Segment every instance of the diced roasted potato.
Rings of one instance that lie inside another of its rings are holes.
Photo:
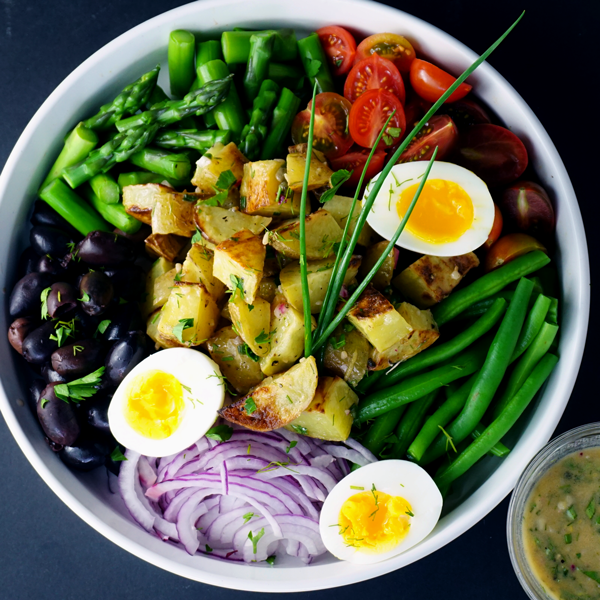
[[[303,359],[284,373],[274,377],[268,377],[241,399],[228,406],[219,410],[219,414],[227,420],[257,431],[270,431],[285,426],[299,416],[310,404],[314,397],[318,381],[318,374],[315,358],[311,356]]]
[[[237,392],[244,394],[250,389],[260,383],[264,378],[258,362],[239,350],[243,345],[243,341],[235,332],[232,327],[228,326],[220,329],[207,342],[208,350],[211,357],[218,365],[222,373]]]
[[[378,370],[384,369],[395,363],[404,361],[426,349],[438,339],[439,331],[430,310],[421,310],[411,304],[404,302],[399,305],[398,311],[412,329],[408,336],[402,339],[386,350],[380,353],[376,348],[372,348],[369,364],[369,369]]]
[[[196,230],[194,222],[195,202],[184,200],[184,194],[172,193],[161,193],[157,199],[156,203],[152,212],[151,226],[154,234],[173,234],[185,237],[191,237]]]
[[[411,333],[412,329],[406,321],[387,299],[373,287],[369,285],[361,295],[358,301],[350,310],[347,318],[367,339],[376,349],[382,352],[396,344]]]
[[[240,208],[240,194],[239,187],[235,186],[230,187],[225,198],[219,199],[218,200],[213,197],[208,198],[202,197],[199,201],[198,205],[211,206],[218,206],[225,209]]]
[[[270,331],[270,326],[271,310],[270,303],[257,296],[251,305],[246,304],[239,294],[234,293],[229,303],[229,310],[232,322],[235,329],[244,341],[257,356],[264,356],[268,353],[270,345],[268,341],[260,341],[265,337],[264,332]]]
[[[175,278],[177,274],[177,269],[174,268],[156,278],[153,283],[152,290],[148,295],[142,308],[142,313],[146,315],[151,313],[165,304],[174,286]]]
[[[213,269],[214,276],[222,282],[235,294],[238,289],[242,294],[246,303],[252,304],[256,296],[262,275],[266,253],[266,249],[259,237],[246,230],[238,231],[231,239],[219,244],[215,251]]]
[[[269,225],[272,219],[267,217],[255,216],[247,215],[237,210],[229,210],[219,207],[210,206],[200,203],[197,206],[197,211],[195,215],[195,223],[202,233],[203,237],[214,244],[218,244],[233,237],[239,231],[246,229],[257,235],[262,234]]]
[[[202,283],[195,283],[175,282],[174,286],[166,303],[163,307],[158,327],[158,339],[177,346],[198,346],[212,336],[216,328],[220,314],[219,309],[215,301]]]
[[[260,360],[261,368],[266,375],[272,375],[284,371],[296,362],[302,356],[304,349],[304,322],[303,315],[289,304],[283,295],[277,295],[271,304],[270,332],[260,335],[259,340],[270,340],[270,351]],[[311,317],[313,331],[316,326],[316,321]]]
[[[230,170],[239,182],[242,178],[243,172],[243,166],[248,160],[239,150],[236,145],[232,142],[226,145],[219,142],[211,148],[197,161],[195,174],[191,181],[196,187],[196,191],[206,197],[210,197],[215,195],[215,186],[221,173]]]
[[[349,216],[353,199],[349,197],[335,195],[332,199],[327,202],[324,207],[334,218],[343,231]],[[358,244],[364,246],[370,246],[374,233],[369,224],[365,222],[358,238]],[[358,218],[362,208],[362,201],[357,201],[349,227],[348,234],[352,235],[355,229]]]
[[[395,277],[392,283],[404,296],[408,300],[419,308],[427,308],[439,302],[449,295],[467,273],[473,268],[479,266],[479,259],[472,251],[464,255],[449,257],[440,257],[425,255]]]
[[[225,287],[222,282],[213,276],[213,253],[200,243],[195,243],[188,252],[187,256],[183,264],[180,277],[180,281],[192,283],[203,283],[215,301],[219,301],[225,295]]]
[[[325,209],[320,209],[305,218],[306,250],[307,260],[318,260],[327,258],[334,253],[334,245],[340,242],[342,237],[342,231],[333,217]],[[300,249],[299,220],[295,219],[278,227],[273,231],[269,232],[268,238],[269,244],[278,251],[290,258],[299,259],[300,255]]]
[[[324,355],[324,365],[330,371],[341,377],[355,387],[360,382],[367,372],[370,352],[372,347],[364,336],[349,323],[338,327],[327,343]]]
[[[398,251],[395,247],[388,255],[371,281],[371,283],[377,290],[383,290],[390,285],[392,278],[397,256],[398,256]],[[360,277],[365,278],[385,251],[389,243],[386,239],[369,247],[362,262],[360,270]]]
[[[311,403],[301,415],[285,426],[288,430],[315,438],[331,441],[345,441],[349,436],[353,421],[350,411],[351,407],[358,403],[358,397],[343,379],[336,377],[320,377],[314,398]]]
[[[164,258],[160,257],[153,264],[146,277],[146,281],[145,290],[146,294],[144,302],[142,306],[142,313],[145,317],[161,306],[166,302],[166,296],[163,301],[162,284],[160,290],[155,290],[156,281],[170,271],[174,269],[175,266],[173,262],[169,261]],[[175,272],[172,274],[174,279]]]
[[[329,184],[330,178],[333,172],[329,167],[325,158],[321,153],[313,151],[311,156],[308,186],[308,190],[316,189]],[[296,153],[288,154],[286,160],[287,170],[286,177],[290,188],[295,191],[302,191],[306,164],[306,152]]]
[[[149,225],[151,224],[152,212],[158,198],[162,192],[168,193],[174,191],[170,187],[159,184],[150,183],[146,184],[125,186],[123,189],[123,205],[127,213],[137,219]]]
[[[257,296],[271,303],[275,296],[277,292],[277,285],[273,277],[263,277],[260,282],[257,294]]]
[[[334,263],[332,258],[307,263],[308,281],[311,306],[311,313],[320,313],[332,275]],[[299,263],[294,262],[280,271],[280,281],[283,292],[288,302],[298,311],[303,311],[303,300],[301,276]],[[349,267],[344,278],[344,283],[348,284],[356,277],[361,263],[361,257],[353,256],[350,262]]]
[[[164,258],[169,261],[174,262],[184,249],[189,242],[188,238],[179,236],[172,234],[161,234],[153,233],[145,239],[146,250],[152,254]]]

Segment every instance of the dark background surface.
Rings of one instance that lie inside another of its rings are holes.
[[[594,276],[599,240],[595,234],[598,194],[597,110],[600,4],[597,0],[548,1],[506,0],[499,4],[477,0],[429,0],[420,4],[388,2],[440,27],[480,53],[526,8],[527,16],[490,60],[531,106],[554,141],[572,179],[583,212]],[[106,599],[192,598],[237,599],[244,593],[210,587],[177,577],[152,566],[118,548],[76,517],[49,489],[30,466],[0,418],[0,479],[3,493],[0,508],[0,599]],[[78,65],[109,41],[138,23],[184,3],[176,0],[106,0],[96,3],[79,0],[0,0],[0,167],[4,164],[26,123],[56,86]],[[378,598],[391,594],[415,600],[434,598],[457,599],[485,598],[504,599],[525,598],[510,565],[505,530],[507,500],[459,539],[421,561],[385,577],[337,590],[312,593],[312,598]],[[592,341],[599,332],[598,317],[592,312],[588,343],[577,385],[556,434],[587,422],[600,421],[600,406],[596,389],[597,369]]]

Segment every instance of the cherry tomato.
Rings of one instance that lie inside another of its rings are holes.
[[[516,135],[504,127],[491,124],[480,124],[471,127],[462,132],[457,152],[457,163],[472,171],[490,186],[508,185],[520,177],[528,165],[528,157],[526,148]]]
[[[351,104],[347,99],[337,93],[329,92],[317,94],[315,111],[313,147],[321,151],[328,158],[333,158],[343,155],[349,150],[353,143],[349,130],[349,119]],[[307,143],[312,103],[312,99],[305,110],[297,114],[293,122],[291,133],[294,144]]]
[[[324,50],[329,60],[330,67],[334,76],[338,76],[346,74],[351,68],[354,62],[356,51],[356,43],[352,35],[344,28],[337,26],[327,26],[316,30]]]
[[[333,170],[345,169],[349,171],[353,171],[351,177],[345,182],[344,186],[351,187],[356,187],[359,183],[359,181],[370,151],[362,149],[358,150],[352,150],[346,154],[330,161],[330,165]],[[374,154],[370,162],[363,180],[365,184],[383,169],[386,153],[378,149]]]
[[[549,239],[555,228],[555,213],[551,202],[545,190],[538,184],[528,181],[520,181],[513,184],[503,192],[500,203],[506,219],[507,225],[510,229],[528,233],[545,240]]]
[[[369,148],[373,147],[380,132],[391,113],[395,110],[395,113],[387,127],[385,132],[380,141],[378,148],[381,149],[392,146],[397,143],[406,125],[404,111],[400,100],[392,94],[382,89],[373,89],[366,92],[360,96],[352,106],[350,113],[349,128],[352,139],[361,146]]]
[[[344,87],[344,95],[350,102],[354,102],[361,94],[370,89],[383,89],[393,94],[398,97],[402,104],[404,104],[406,95],[403,80],[396,66],[390,61],[373,54],[373,55],[356,63],[346,79]]]
[[[439,113],[448,115],[452,118],[459,129],[479,124],[490,123],[491,120],[487,112],[476,102],[470,98],[465,98],[449,104],[446,103],[440,108]]]
[[[412,63],[416,56],[414,48],[408,40],[402,36],[391,33],[382,33],[369,36],[358,45],[356,53],[355,63],[376,53],[381,57],[392,61],[401,73],[408,73]]]
[[[453,149],[458,139],[458,131],[452,119],[446,115],[434,115],[413,139],[398,160],[398,164],[407,162],[429,160],[434,152],[436,145],[438,148],[438,153],[435,160],[443,160]]]
[[[546,252],[546,248],[536,239],[531,236],[521,233],[513,233],[502,237],[495,242],[488,251],[485,258],[485,271],[489,272],[518,257],[535,250],[540,250]]]
[[[431,63],[416,58],[411,64],[410,73],[410,81],[412,86],[417,94],[424,99],[432,103],[437,101],[443,94],[456,80],[453,76]],[[461,99],[472,90],[472,86],[462,83],[445,102],[450,103]]]
[[[487,241],[483,244],[483,248],[487,250],[499,239],[502,232],[503,226],[503,217],[501,212],[497,205],[494,202],[494,207],[495,213],[494,218],[493,225],[488,237]]]

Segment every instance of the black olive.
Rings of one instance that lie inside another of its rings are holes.
[[[46,384],[53,383],[66,383],[68,380],[53,369],[51,363],[46,363],[41,369],[41,374],[46,382]]]
[[[134,258],[134,247],[132,243],[124,237],[117,234],[100,231],[93,231],[86,236],[77,246],[77,257],[88,265],[95,266],[116,266],[133,262]]]
[[[58,258],[55,258],[45,255],[36,259],[37,261],[35,265],[35,271],[42,273],[46,273],[53,276],[64,276],[68,270],[64,265],[62,260]]]
[[[35,317],[20,317],[11,324],[8,331],[8,340],[11,345],[19,354],[23,354],[23,343],[25,339],[33,330],[39,326],[39,319]]]
[[[30,385],[28,391],[29,392],[27,396],[28,404],[33,413],[37,413],[37,404],[43,390],[46,388],[47,384],[44,380],[35,378]]]
[[[51,440],[47,437],[43,438],[49,446],[53,452],[59,452],[65,447],[61,444],[59,444]]]
[[[53,258],[63,258],[69,253],[73,243],[73,237],[62,229],[46,226],[34,226],[30,231],[30,239],[31,247],[41,256],[49,255]]]
[[[114,290],[111,281],[103,272],[97,271],[92,271],[83,276],[80,282],[79,287],[81,306],[84,312],[90,315],[100,315],[106,311],[110,304],[114,296]]]
[[[74,316],[77,333],[77,337],[81,339],[94,337],[101,319],[100,317],[90,315],[83,311],[80,305],[75,312]]]
[[[129,372],[148,355],[147,336],[142,332],[138,331],[128,333],[124,338],[114,344],[107,354],[105,364],[106,368],[104,376],[109,385],[118,386]]]
[[[62,319],[77,307],[77,292],[73,286],[65,282],[58,282],[53,284],[47,298],[47,305],[48,315],[52,318]]]
[[[104,358],[103,343],[96,339],[83,340],[61,347],[54,352],[51,357],[52,367],[59,375],[69,378],[79,376],[93,372],[101,366]]]
[[[107,318],[110,322],[104,332],[103,337],[105,340],[114,341],[121,339],[129,332],[138,330],[143,328],[144,324],[136,304],[128,303],[127,304],[118,306],[118,310],[114,310]]]
[[[40,314],[41,304],[41,294],[43,290],[51,286],[53,279],[50,275],[38,273],[30,273],[18,281],[14,287],[9,300],[9,311],[10,315],[13,319],[19,317]]]
[[[64,401],[56,397],[54,389],[57,383],[52,383],[47,385],[41,394],[37,406],[37,415],[44,431],[50,440],[58,444],[67,446],[75,443],[80,433],[80,428],[74,408],[73,404]]]
[[[87,422],[93,428],[105,434],[110,434],[110,429],[108,419],[108,409],[113,395],[107,395],[102,397],[88,401],[86,403]]]
[[[70,467],[82,471],[90,471],[99,466],[103,465],[113,449],[109,441],[98,437],[92,437],[91,439],[86,437],[86,439],[83,438],[74,445],[66,445],[59,455],[62,461]]]
[[[79,238],[81,237],[72,225],[71,225],[52,208],[45,202],[41,200],[37,200],[34,205],[33,213],[30,220],[31,224],[35,226],[48,226],[62,229]]]
[[[42,365],[50,360],[50,356],[58,347],[58,343],[56,339],[51,339],[50,336],[56,337],[56,329],[57,323],[51,321],[47,321],[31,332],[25,339],[22,345],[23,353],[23,357],[30,363],[37,365]]]
[[[37,264],[39,260],[38,254],[30,246],[24,250],[20,257],[18,262],[17,273],[18,276],[21,277],[37,271]]]
[[[129,301],[135,301],[139,300],[145,288],[145,278],[142,269],[135,266],[130,267],[106,269],[104,272],[110,279],[113,285],[116,297],[122,298]]]

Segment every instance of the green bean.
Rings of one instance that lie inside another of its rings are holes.
[[[283,88],[277,104],[274,109],[270,127],[261,152],[260,160],[266,160],[275,158],[279,156],[283,153],[283,144],[287,138],[293,121],[298,111],[300,104],[300,99],[287,88]]]
[[[98,230],[103,231],[112,232],[113,228],[88,204],[68,186],[60,179],[54,179],[51,183],[44,187],[39,193],[40,198],[45,201],[84,236],[93,231]]]
[[[368,372],[365,375],[354,388],[356,392],[361,394],[365,394],[385,375],[386,371],[384,370]],[[325,348],[326,346],[325,344],[320,348]]]
[[[429,348],[395,367],[389,371],[374,384],[373,390],[382,389],[397,383],[406,377],[422,371],[451,358],[466,348],[493,328],[505,312],[507,302],[501,298],[497,298],[487,312],[468,328],[458,334],[451,340],[443,344]]]
[[[190,161],[187,155],[183,153],[174,154],[164,150],[149,148],[145,148],[131,155],[129,159],[134,165],[173,180],[189,180],[191,169]]]
[[[108,204],[101,200],[94,192],[91,185],[83,185],[81,188],[83,193],[94,207],[105,220],[126,234],[135,234],[141,227],[142,223],[127,213],[122,203],[114,204]]]
[[[397,442],[392,446],[390,458],[405,459],[408,449],[414,440],[422,426],[429,409],[434,402],[440,390],[438,388],[410,405],[406,413],[401,420],[396,430],[396,434]]]
[[[438,487],[446,488],[453,481],[463,474],[480,459],[496,444],[502,439],[515,423],[547,379],[558,361],[557,357],[551,354],[546,354],[538,364],[518,392],[514,396],[499,416],[483,431],[482,435],[472,442],[457,458],[452,464],[436,475],[434,479]]]
[[[393,432],[401,418],[405,410],[407,405],[402,405],[380,416],[370,425],[365,438],[362,444],[375,455],[379,455],[391,433]]]
[[[89,183],[94,193],[100,201],[106,204],[116,204],[120,202],[120,188],[116,180],[109,173],[100,173],[90,179]]]
[[[466,403],[458,417],[447,428],[448,435],[456,442],[460,442],[467,438],[481,419],[489,406],[507,369],[519,335],[525,319],[528,303],[534,283],[527,279],[521,277],[513,299],[508,308],[491,345],[483,366],[477,377]],[[443,436],[439,436],[423,458],[424,465],[443,454]]]
[[[171,93],[175,96],[182,97],[187,94],[194,79],[195,37],[191,32],[184,30],[174,30],[169,34],[168,51],[168,62]]]
[[[261,83],[268,77],[268,69],[272,56],[275,37],[273,33],[267,33],[265,34],[254,34],[250,39],[250,52],[243,83],[246,100],[251,104],[258,94]]]
[[[548,312],[547,317],[548,322],[557,326],[558,322],[558,300],[555,298],[550,298],[551,302]]]
[[[221,36],[221,42],[224,59],[228,64],[235,63],[247,63],[249,58],[250,52],[251,37],[256,34],[275,33],[274,49],[273,50],[276,60],[283,62],[291,61],[296,59],[298,51],[298,46],[293,29],[279,29],[281,30],[253,31],[230,31],[224,32]]]
[[[558,331],[558,326],[544,322],[539,332],[525,353],[516,365],[508,381],[505,389],[498,401],[493,412],[493,417],[496,418],[523,384],[536,365],[541,359],[550,349]]]
[[[520,334],[514,351],[511,357],[511,363],[521,356],[533,341],[541,329],[551,304],[551,299],[541,294],[537,298],[527,317]]]
[[[435,369],[406,379],[398,384],[372,394],[366,398],[359,404],[353,421],[357,425],[387,412],[397,407],[414,401],[443,386],[452,381],[472,374],[479,369],[484,363],[486,351],[491,341],[490,336],[485,336],[453,359],[451,362]]]
[[[510,453],[510,449],[501,442],[497,442],[488,452],[488,454],[499,457],[505,457]],[[479,423],[475,428],[471,434],[471,438],[474,439],[478,438],[482,434],[485,429],[485,425],[483,423]]]
[[[317,33],[312,33],[308,36],[298,41],[298,50],[303,67],[312,87],[316,80],[318,93],[327,92],[334,92],[335,88],[328,64],[328,61]]]
[[[440,433],[441,428],[445,427],[449,421],[457,415],[464,406],[478,374],[474,374],[437,409],[434,414],[430,416],[424,424],[411,444],[407,451],[410,458],[416,462],[420,462],[426,450]]]
[[[493,271],[484,275],[470,285],[456,291],[431,310],[438,326],[445,324],[476,302],[487,298],[505,288],[508,284],[521,278],[539,269],[550,262],[549,257],[541,251],[536,250],[513,260]]]
[[[269,62],[267,78],[272,80],[279,84],[282,87],[287,87],[291,89],[297,90],[301,88],[304,80],[304,75],[302,71],[293,65],[271,62]]]
[[[444,390],[446,398],[447,399],[452,395],[461,387],[459,382],[458,381],[455,381],[451,382],[446,385]]]

